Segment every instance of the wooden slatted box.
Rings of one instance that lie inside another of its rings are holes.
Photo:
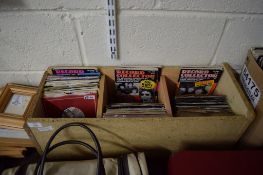
[[[148,118],[101,118],[107,104],[114,98],[114,67],[101,67],[99,68],[103,75],[101,79],[98,103],[97,118],[45,118],[41,100],[41,95],[46,77],[49,71],[46,71],[40,84],[39,99],[35,102],[36,106],[32,118],[28,118],[28,123],[40,123],[44,127],[50,127],[54,130],[40,131],[37,127],[30,128],[26,126],[28,132],[34,140],[40,152],[43,150],[51,134],[60,126],[69,122],[84,122],[90,125],[98,137],[101,143],[103,152],[105,156],[110,156],[133,151],[148,151],[155,150],[172,152],[188,148],[197,145],[215,145],[219,144],[230,145],[234,145],[239,139],[254,118],[255,115],[253,111],[234,76],[232,69],[228,64],[224,64],[224,71],[217,88],[214,94],[219,94],[226,95],[229,103],[236,115],[232,116],[217,116],[205,117],[201,116],[183,117],[173,117],[171,103],[174,99],[176,83],[180,72],[180,67],[163,67],[161,76],[159,92],[159,101],[165,104],[168,113],[166,117]],[[77,146],[66,146],[62,149],[55,150],[50,156],[52,157],[61,158],[83,157],[86,152],[81,148]],[[77,138],[86,141],[91,142],[84,130],[77,128],[65,129],[54,142],[65,140],[63,139]]]

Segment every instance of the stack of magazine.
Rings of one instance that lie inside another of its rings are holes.
[[[43,97],[43,102],[47,117],[71,117],[75,118],[92,117],[96,117],[97,102],[100,76],[100,73],[97,68],[87,68],[75,67],[73,68],[62,67],[58,68],[52,68],[52,75],[47,76],[44,88]]]
[[[106,117],[156,117],[165,116],[166,112],[165,108],[163,104],[157,103],[158,99],[157,98],[157,91],[160,73],[159,67],[151,67],[147,66],[143,67],[133,66],[135,67],[119,67],[115,69],[115,78],[116,94],[115,103],[108,105],[106,111],[103,116]]]
[[[176,116],[194,116],[198,115],[203,116],[223,116],[234,115],[227,101],[225,96],[210,95],[212,96],[177,96],[175,99],[176,112]]]
[[[228,104],[225,96],[212,95],[216,88],[218,84],[223,73],[223,69],[221,66],[203,67],[196,67],[183,67],[180,71],[178,82],[178,88],[177,95],[175,99],[176,116],[214,116],[231,115],[235,115]]]
[[[164,116],[166,115],[166,111],[164,105],[159,103],[115,103],[108,105],[105,114],[104,112],[104,117],[157,117]]]
[[[144,102],[148,103],[157,101],[157,90],[160,73],[160,71],[158,67],[151,67],[145,66],[147,67],[120,67],[115,69],[115,83],[117,94],[116,99],[118,99],[118,102],[128,102],[135,103]]]
[[[218,83],[223,72],[223,68],[219,66],[216,66],[212,67],[183,67],[180,71],[178,82],[178,91],[179,89],[178,95],[190,95],[188,94],[197,95],[211,95],[214,91]]]

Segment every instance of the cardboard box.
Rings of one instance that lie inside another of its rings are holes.
[[[45,118],[43,111],[43,107],[41,100],[41,93],[43,89],[45,78],[48,72],[45,73],[39,88],[39,99],[34,110],[33,118],[28,119],[27,131],[35,141],[39,152],[43,151],[48,140],[54,131],[63,124],[71,122],[83,122],[88,124],[97,136],[100,142],[104,156],[112,156],[118,154],[134,151],[149,151],[154,150],[154,152],[173,152],[185,149],[212,146],[222,146],[233,147],[253,120],[255,115],[252,107],[247,99],[238,82],[235,78],[232,69],[228,64],[223,64],[224,71],[216,89],[214,94],[226,95],[229,103],[236,116],[213,116],[209,117],[205,116],[179,117],[173,116],[171,106],[174,106],[173,101],[175,94],[176,85],[180,71],[180,67],[163,67],[161,73],[160,87],[158,93],[158,98],[160,102],[164,104],[168,112],[167,116],[151,118],[101,118],[106,106],[115,98],[114,89],[114,67],[101,67],[99,68],[103,75],[101,79],[98,101],[97,118]],[[85,156],[87,152],[77,146],[72,145],[68,145],[51,153],[51,157],[62,159],[71,158],[77,158]],[[53,142],[76,138],[89,143],[93,143],[82,128],[69,128],[60,134]]]
[[[255,59],[252,54],[251,50],[249,50],[247,59],[245,64],[240,75],[240,79],[244,89],[249,99],[255,110],[256,116],[255,120],[253,122],[249,127],[245,134],[241,140],[242,144],[244,145],[257,147],[258,146],[263,146],[263,92],[263,71],[257,63]]]

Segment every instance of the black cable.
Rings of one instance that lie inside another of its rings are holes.
[[[81,141],[75,140],[66,140],[68,141],[63,141],[56,144],[51,147],[48,151],[48,153],[57,148],[58,147],[65,145],[72,144],[82,145],[83,146],[89,149],[96,157],[97,159],[97,152],[93,147],[86,143]],[[34,174],[37,174],[39,170],[40,162],[41,164],[41,160],[40,158],[36,165],[34,172]]]
[[[42,175],[43,173],[44,167],[44,163],[46,160],[47,153],[49,152],[49,149],[52,142],[58,133],[62,130],[69,127],[74,126],[79,126],[85,129],[90,135],[92,139],[95,144],[97,151],[97,175],[105,175],[105,170],[103,164],[102,158],[102,153],[100,145],[96,136],[90,128],[85,125],[87,124],[76,122],[72,122],[74,123],[69,123],[62,126],[55,131],[50,138],[47,143],[40,162],[39,169],[35,175]]]
[[[141,166],[138,155],[137,153],[134,153],[135,156],[138,164],[139,165],[140,173],[142,175],[143,175],[142,167]],[[146,158],[145,157],[145,159],[146,159]],[[147,165],[146,164],[146,166],[147,166]]]
[[[51,143],[57,134],[62,130],[68,127],[73,126],[79,126],[87,130],[90,134],[93,140],[94,141],[97,148],[99,151],[100,147],[98,141],[94,133],[85,125],[81,123],[68,123],[70,124],[66,124],[62,126],[56,131],[55,132],[51,137],[47,145],[46,146],[46,147],[41,160],[39,172],[42,174],[43,174],[44,165],[43,165],[46,159],[46,156]],[[102,162],[101,157],[102,156],[98,155],[98,167],[97,165],[98,170],[98,174],[100,174],[101,168],[101,164]]]
[[[49,152],[58,147],[61,146],[68,144],[75,144],[79,145],[78,144],[83,146],[87,148],[97,157],[97,152],[92,146],[87,143],[77,140],[66,140],[68,141],[63,141],[56,144],[52,146],[49,150]]]

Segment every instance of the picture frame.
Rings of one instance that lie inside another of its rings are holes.
[[[0,87],[0,97],[2,93],[2,92],[4,88],[2,87]]]
[[[7,84],[2,91],[2,92],[0,96],[0,127],[23,128],[24,123],[27,117],[29,117],[33,107],[33,103],[34,103],[37,92],[37,87],[21,85],[19,84]]]

